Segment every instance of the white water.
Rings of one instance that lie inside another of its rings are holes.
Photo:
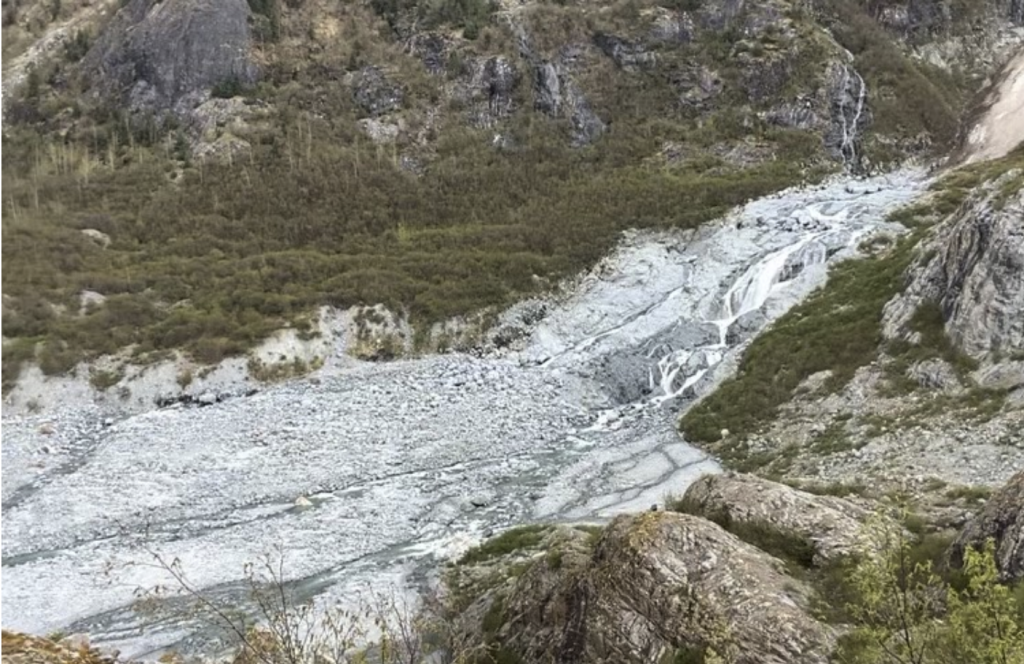
[[[858,84],[858,96],[852,120],[848,122],[846,117],[845,108],[841,109],[842,127],[843,132],[840,149],[841,153],[848,163],[857,163],[857,150],[856,146],[857,134],[857,128],[864,112],[867,92],[866,84],[862,76],[854,70]],[[849,84],[851,68],[847,67],[844,71],[844,79],[842,88],[845,92]]]
[[[198,628],[186,619],[139,616],[128,609],[134,589],[167,581],[157,569],[131,564],[147,558],[136,542],[148,530],[148,546],[179,560],[195,584],[216,595],[242,601],[241,568],[279,543],[286,547],[289,584],[302,595],[343,601],[365,584],[402,583],[436,564],[432,556],[454,554],[490,530],[529,520],[600,519],[660,502],[717,465],[676,436],[673,424],[679,411],[732,370],[741,345],[729,336],[744,324],[762,328],[824,280],[826,262],[847,254],[864,234],[887,228],[886,213],[916,196],[927,183],[912,173],[789,191],[754,202],[696,233],[635,234],[586,279],[576,293],[538,324],[522,353],[480,360],[455,356],[368,366],[314,383],[300,382],[201,409],[171,409],[132,416],[104,428],[100,412],[4,419],[3,608],[5,627],[39,633],[83,630],[133,656],[176,643]],[[296,509],[292,504],[298,495],[313,496],[313,508]],[[47,420],[57,432],[47,437],[38,430]]]

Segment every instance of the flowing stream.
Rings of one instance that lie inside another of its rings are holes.
[[[409,588],[422,581],[425,572],[485,535],[524,521],[599,521],[677,496],[700,474],[719,470],[714,461],[679,438],[674,426],[680,412],[734,369],[740,348],[774,319],[824,281],[828,263],[849,254],[867,234],[903,230],[885,221],[888,213],[921,193],[927,183],[916,171],[869,179],[845,179],[762,198],[695,232],[633,233],[580,283],[573,296],[552,305],[521,348],[483,359],[454,355],[400,361],[292,383],[204,408],[165,408],[104,423],[107,413],[87,409],[3,419],[3,610],[6,628],[38,633],[83,631],[131,656],[152,655],[166,647],[201,648],[209,634],[183,610],[174,615],[141,613],[131,608],[134,591],[168,581],[165,573],[149,564],[150,550],[179,561],[192,583],[212,595],[244,603],[243,567],[266,552],[283,549],[289,586],[301,596],[343,602],[369,587]],[[308,497],[311,506],[295,506],[298,496]]]

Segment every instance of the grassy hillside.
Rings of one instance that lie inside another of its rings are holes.
[[[418,325],[512,301],[590,265],[611,247],[621,229],[640,227],[693,227],[749,199],[839,166],[825,158],[817,131],[782,128],[765,120],[762,111],[816,87],[835,46],[829,46],[815,18],[781,1],[783,27],[752,34],[733,28],[697,31],[691,41],[643,42],[658,19],[702,4],[659,7],[648,0],[609,2],[590,8],[576,2],[531,4],[515,10],[514,22],[526,27],[541,58],[556,59],[568,44],[580,48],[572,75],[607,129],[591,146],[572,147],[572,122],[535,111],[534,73],[518,53],[507,9],[471,0],[424,4],[403,0],[356,2],[250,0],[262,82],[251,89],[225,82],[213,95],[242,101],[246,122],[221,121],[203,139],[245,141],[230,159],[210,160],[193,154],[197,132],[186,120],[125,112],[90,96],[76,65],[97,35],[84,32],[34,73],[8,111],[3,165],[4,375],[8,387],[23,360],[36,358],[46,373],[64,373],[80,361],[132,345],[138,359],[181,347],[202,363],[240,354],[281,326],[303,326],[316,305],[385,304]],[[886,78],[916,104],[894,133],[911,135],[933,126],[936,142],[948,140],[955,106],[901,88],[904,70],[886,73],[896,46],[851,0],[834,0],[842,11],[858,12],[840,41],[862,40],[866,77]],[[401,105],[376,120],[395,127],[393,138],[375,144],[357,124],[370,116],[353,93],[354,76],[371,64],[401,91]],[[480,101],[459,91],[470,85],[481,61],[501,55],[519,71],[506,111],[481,124],[471,119]],[[650,52],[650,66],[625,67],[593,46],[600,34],[615,35]],[[792,57],[786,82],[762,99],[749,70]],[[444,41],[441,71],[431,74],[410,43],[426,36]],[[719,90],[705,103],[688,102],[683,91],[702,66]],[[79,232],[95,228],[111,238],[107,248]],[[895,125],[881,98],[878,123]],[[83,290],[107,298],[82,307]]]

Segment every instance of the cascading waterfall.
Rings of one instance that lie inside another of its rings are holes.
[[[859,157],[857,153],[858,125],[862,120],[866,104],[866,84],[862,76],[855,70],[848,66],[844,68],[844,77],[841,89],[844,96],[840,106],[840,113],[842,132],[840,147],[840,151],[847,165],[857,165]],[[848,106],[845,96],[850,87],[851,81],[850,71],[856,76],[857,99],[854,105],[852,120],[848,120],[847,113]]]
[[[650,375],[650,390],[661,392],[650,400],[655,404],[660,404],[683,395],[723,360],[728,349],[728,333],[731,326],[742,316],[760,309],[765,304],[775,288],[787,280],[786,269],[792,257],[813,246],[818,246],[827,232],[814,232],[806,235],[794,243],[770,253],[751,265],[733,282],[724,295],[721,302],[722,317],[707,321],[718,328],[718,342],[693,349],[683,349],[665,354],[657,363],[658,376]],[[824,262],[826,258],[825,248],[821,245],[819,250],[804,256],[801,262],[806,265]],[[686,378],[677,386],[677,380],[681,374]]]

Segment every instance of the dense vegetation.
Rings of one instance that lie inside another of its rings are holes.
[[[258,108],[269,102],[275,110],[247,137],[252,147],[227,164],[191,159],[184,129],[86,104],[75,85],[50,72],[40,88],[14,108],[24,121],[8,130],[4,163],[4,286],[5,385],[10,386],[22,361],[35,358],[46,373],[64,373],[83,360],[130,346],[140,359],[181,347],[202,363],[241,353],[283,325],[305,326],[316,305],[384,304],[420,325],[512,301],[585,267],[607,252],[622,229],[638,227],[693,227],[745,201],[799,181],[815,148],[811,136],[758,123],[744,125],[728,114],[697,126],[670,96],[665,76],[608,76],[594,97],[617,120],[594,146],[582,149],[570,147],[568,120],[551,121],[531,111],[529,86],[519,86],[521,109],[502,128],[511,149],[491,146],[493,132],[466,128],[457,104],[446,108],[421,64],[373,34],[374,18],[363,12],[349,16],[353,39],[321,67],[358,67],[371,57],[391,60],[406,92],[409,122],[418,122],[418,113],[441,102],[443,120],[426,146],[410,135],[384,146],[370,143],[355,123],[364,113],[345,86],[330,85],[313,73],[289,74],[273,66],[260,89],[226,89],[221,96],[242,93]],[[669,139],[700,147],[738,140],[769,142],[779,158],[748,169],[733,168],[710,156],[670,169],[649,158]],[[296,58],[301,16],[276,3],[261,3],[259,16],[275,16],[281,58]],[[493,26],[459,57],[494,52],[506,37]],[[461,13],[446,10],[430,21],[458,25]],[[112,239],[105,248],[79,231],[96,229]],[[82,308],[82,291],[101,293],[106,299]]]

